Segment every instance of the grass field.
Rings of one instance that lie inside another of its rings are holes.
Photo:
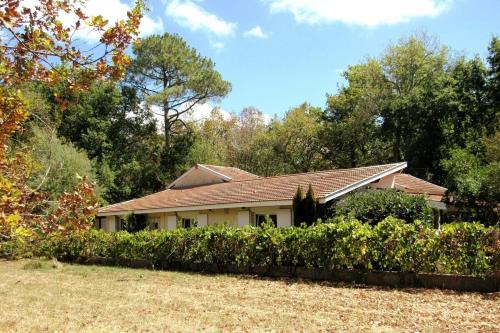
[[[47,261],[23,261],[0,261],[0,331],[47,331],[98,332],[121,331],[214,331],[358,331],[387,332],[400,331],[441,332],[446,331],[469,332],[498,332],[500,321],[500,294],[461,293],[448,291],[413,289],[403,290],[291,280],[272,280],[246,276],[211,275],[58,264]]]

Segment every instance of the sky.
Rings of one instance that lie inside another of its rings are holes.
[[[141,26],[141,35],[160,34],[164,32],[177,33],[204,56],[211,58],[216,63],[216,68],[232,85],[232,92],[223,99],[198,108],[199,114],[207,114],[212,106],[218,105],[226,112],[238,112],[245,107],[252,106],[271,116],[283,116],[287,110],[306,101],[315,106],[325,107],[327,93],[335,93],[342,82],[342,73],[349,65],[359,63],[370,56],[379,56],[389,45],[410,34],[424,32],[434,37],[457,52],[471,57],[477,54],[484,58],[487,54],[487,46],[493,35],[500,34],[500,0],[229,0],[148,0],[149,10]],[[90,0],[89,7],[91,13],[95,11],[112,20],[121,16],[132,3],[128,0]],[[92,39],[91,35],[81,37]]]

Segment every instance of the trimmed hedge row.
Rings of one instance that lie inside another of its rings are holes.
[[[32,254],[54,257],[71,262],[81,257],[105,257],[118,264],[125,261],[146,260],[157,268],[172,268],[180,265],[199,264],[216,265],[222,272],[227,265],[235,264],[247,267],[278,266],[288,266],[330,269],[358,269],[389,270],[407,272],[432,272],[476,275],[481,276],[490,275],[499,270],[500,249],[499,228],[487,228],[478,223],[456,223],[445,225],[438,231],[419,221],[409,224],[395,218],[389,217],[373,227],[356,220],[337,219],[307,227],[287,228],[276,228],[272,226],[236,228],[224,226],[184,229],[180,228],[172,231],[143,231],[135,233],[120,232],[110,233],[94,230],[64,238],[55,236],[39,242]]]

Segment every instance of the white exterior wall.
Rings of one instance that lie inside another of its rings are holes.
[[[184,218],[191,218],[196,219],[199,227],[216,225],[223,222],[235,227],[241,227],[252,224],[256,214],[273,215],[277,215],[277,225],[280,227],[288,227],[292,225],[293,214],[290,206],[272,206],[270,207],[236,208],[226,209],[220,209],[196,211],[160,213],[147,214],[147,223],[158,223],[158,228],[172,230],[177,228],[177,220]],[[116,231],[116,219],[120,216],[106,216],[101,229],[110,232]]]
[[[245,210],[243,211],[239,211],[237,214],[237,222],[239,227],[243,227],[250,224],[250,215],[251,215],[249,210]]]
[[[110,232],[116,231],[116,220],[117,216],[106,216],[103,227],[104,230]]]
[[[240,209],[217,209],[213,210],[210,210],[207,212],[208,216],[208,225],[215,225],[223,223],[226,223],[231,226],[237,226],[238,216],[238,211],[240,211]]]
[[[288,227],[292,226],[292,218],[291,209],[279,209],[277,212],[277,226],[280,227]]]
[[[167,229],[172,230],[176,228],[177,224],[177,217],[174,215],[171,215],[167,216]]]
[[[208,218],[207,214],[198,214],[196,218],[197,222],[197,226],[199,227],[203,227],[207,226],[208,222]]]

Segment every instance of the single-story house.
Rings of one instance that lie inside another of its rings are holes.
[[[139,198],[115,204],[99,209],[97,216],[97,226],[107,231],[121,230],[123,218],[130,214],[145,214],[147,223],[150,228],[173,229],[179,226],[190,227],[196,225],[200,227],[225,222],[234,226],[259,225],[267,216],[273,220],[277,226],[284,227],[293,225],[292,199],[300,185],[306,192],[310,184],[320,205],[324,204],[354,191],[377,188],[393,188],[413,194],[424,194],[435,211],[446,209],[443,201],[447,189],[401,172],[408,166],[406,162],[347,169],[340,169],[267,177],[262,177],[237,168],[202,164],[195,165],[167,186],[165,190]]]

